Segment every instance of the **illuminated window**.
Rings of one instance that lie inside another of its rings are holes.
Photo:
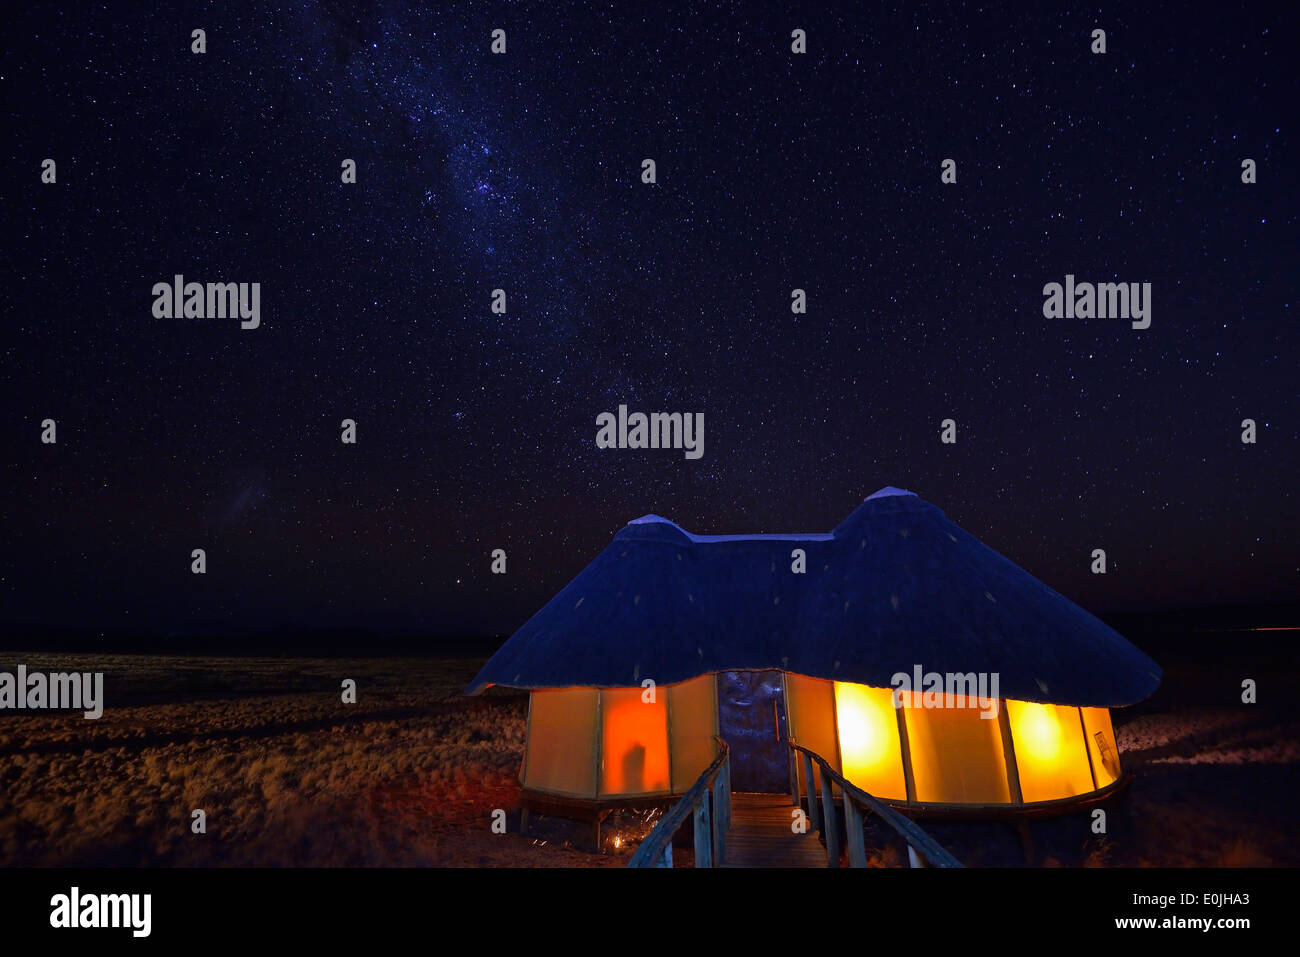
[[[601,764],[601,796],[660,793],[670,791],[666,701],[669,696],[661,691],[653,703],[643,702],[641,688],[603,689],[601,695],[602,741]]]
[[[1007,705],[1023,799],[1027,803],[1071,797],[1094,790],[1079,708],[1010,700]]]
[[[836,714],[843,776],[851,783],[873,795],[889,799],[907,799],[896,713],[893,706],[891,690],[840,682],[835,682]]]
[[[976,699],[963,696],[955,699],[952,707],[906,707],[904,711],[917,802],[964,804],[1005,804],[1011,801],[1000,722],[994,718],[986,718]],[[920,694],[914,694],[910,703],[919,705],[925,698]],[[940,697],[940,703],[946,705],[945,697]]]

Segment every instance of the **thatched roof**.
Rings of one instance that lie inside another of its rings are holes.
[[[635,686],[648,677],[663,685],[722,670],[778,669],[810,676],[888,688],[895,672],[997,672],[1001,697],[1084,706],[1122,706],[1148,697],[1160,683],[1161,668],[1114,630],[947,520],[940,510],[911,493],[887,487],[866,500],[830,534],[698,536],[654,515],[629,523],[603,552],[534,616],[487,663],[468,690],[475,694],[492,683],[521,688]],[[793,574],[791,552],[805,550],[807,573]]]

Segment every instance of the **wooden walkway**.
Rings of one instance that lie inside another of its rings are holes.
[[[726,837],[725,868],[827,868],[826,851],[814,831],[800,835],[791,831],[793,807],[790,795],[757,794],[734,792],[732,796],[732,824]]]

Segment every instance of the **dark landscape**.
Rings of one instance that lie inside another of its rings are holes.
[[[592,847],[589,829],[559,819],[535,818],[528,837],[518,834],[519,775],[528,695],[500,688],[469,698],[462,692],[498,642],[468,639],[434,643],[455,653],[416,655],[410,635],[371,640],[387,654],[361,654],[358,634],[315,637],[334,653],[306,655],[304,632],[296,654],[257,655],[255,636],[235,637],[223,655],[214,636],[112,639],[130,652],[79,651],[109,637],[64,634],[62,652],[2,652],[0,669],[104,671],[106,705],[102,719],[88,722],[75,713],[8,713],[0,732],[0,866],[278,866],[595,867],[624,865],[658,813],[625,813],[606,826],[600,854]],[[1086,811],[1032,824],[1030,858],[1006,824],[925,822],[928,830],[966,864],[1000,866],[1300,866],[1300,843],[1290,822],[1300,791],[1300,669],[1295,652],[1297,609],[1277,605],[1266,609],[1218,609],[1113,618],[1112,623],[1160,662],[1166,673],[1160,691],[1140,705],[1113,712],[1119,748],[1132,784],[1104,805],[1111,819],[1106,837],[1091,835]],[[874,826],[870,862],[884,867],[907,863],[895,841]],[[346,677],[357,681],[358,703],[342,705],[339,688]],[[1258,682],[1258,704],[1241,703],[1241,681]],[[490,825],[495,808],[507,812],[508,834],[493,834]],[[206,811],[207,833],[190,833],[192,810]],[[678,854],[678,866],[690,863],[689,841]],[[178,647],[170,654],[158,650],[165,640]],[[355,654],[338,654],[350,642]]]

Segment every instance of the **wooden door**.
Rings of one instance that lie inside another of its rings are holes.
[[[784,681],[780,670],[719,672],[718,677],[719,732],[730,748],[731,786],[734,791],[778,794],[791,792],[789,749],[784,740],[788,734],[785,711]]]

